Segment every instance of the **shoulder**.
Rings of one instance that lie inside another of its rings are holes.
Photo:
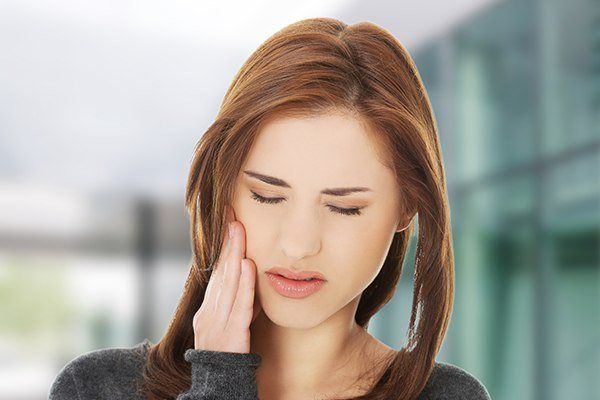
[[[436,362],[434,368],[426,385],[419,397],[420,400],[492,400],[485,386],[474,376],[465,370],[455,365],[441,362]]]
[[[134,380],[139,377],[143,366],[147,350],[151,345],[150,340],[146,339],[131,348],[107,348],[90,351],[80,355],[70,361],[62,367],[51,386],[48,400],[77,399],[98,398],[101,390],[103,398],[118,398],[134,391]]]
[[[93,350],[80,355],[67,363],[63,368],[70,371],[74,378],[83,379],[91,379],[115,374],[128,373],[140,365],[144,359],[145,352],[150,344],[147,339],[142,342],[132,347],[118,347]]]

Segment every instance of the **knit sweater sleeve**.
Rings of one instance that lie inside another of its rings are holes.
[[[71,365],[66,365],[68,366],[63,367],[53,382],[48,395],[48,400],[66,400],[68,399],[77,400],[80,398],[76,388],[76,383],[72,374]]]
[[[191,386],[187,391],[179,395],[175,400],[214,400],[225,399],[258,400],[255,372],[261,362],[261,356],[254,353],[239,353],[204,350],[187,349],[184,355],[184,359],[191,364]]]

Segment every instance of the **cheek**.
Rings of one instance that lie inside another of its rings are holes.
[[[336,267],[335,276],[336,281],[341,282],[347,282],[346,284],[356,290],[361,291],[365,289],[375,278],[379,272],[387,255],[393,237],[393,233],[390,227],[385,224],[368,224],[356,230],[348,230],[343,233],[338,233],[335,240],[331,240],[330,244],[331,252]]]

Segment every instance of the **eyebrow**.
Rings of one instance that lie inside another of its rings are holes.
[[[249,170],[244,170],[243,172],[251,177],[271,185],[287,188],[291,188],[291,185],[283,180],[282,179],[270,176]],[[320,191],[321,194],[336,196],[345,196],[352,193],[357,192],[364,192],[373,191],[367,187],[341,187],[339,188],[326,188]]]

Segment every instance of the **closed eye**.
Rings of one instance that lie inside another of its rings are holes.
[[[326,206],[333,212],[344,215],[361,215],[360,208],[343,208],[337,207],[330,205]],[[255,200],[261,203],[274,204],[280,203],[282,201],[286,198],[270,198],[261,196],[251,190],[252,195],[251,197]]]

